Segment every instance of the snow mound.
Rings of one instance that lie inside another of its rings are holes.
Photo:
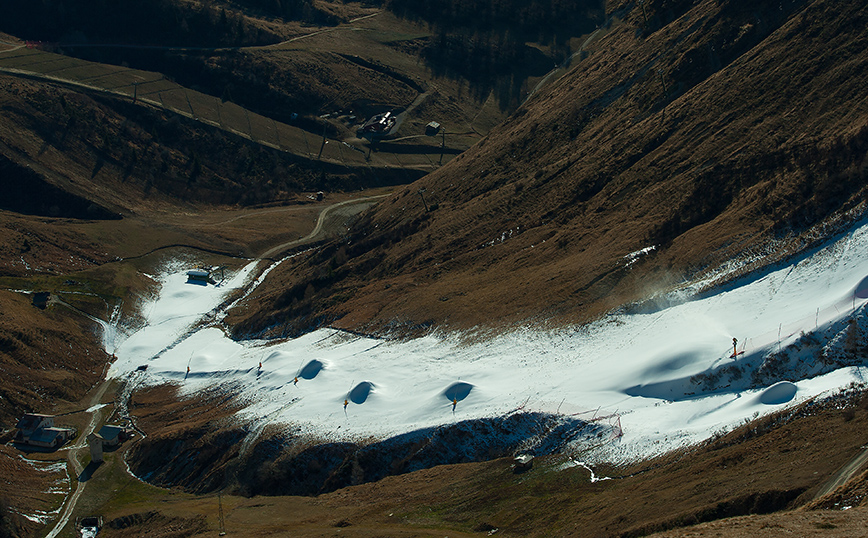
[[[315,378],[324,368],[324,363],[321,361],[315,359],[310,361],[301,369],[298,376],[304,379],[311,380]]]
[[[367,381],[363,381],[355,386],[349,393],[349,401],[358,405],[365,403],[375,387],[374,383]]]
[[[854,292],[854,297],[862,299],[868,299],[868,276],[860,281],[856,288]]]
[[[793,400],[797,392],[797,387],[794,383],[787,381],[781,381],[767,388],[758,395],[758,400],[765,405],[778,405],[787,403]]]
[[[468,396],[474,387],[472,384],[458,381],[452,384],[442,393],[450,402],[455,401],[462,401]]]

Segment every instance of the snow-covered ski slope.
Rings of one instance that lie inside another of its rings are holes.
[[[749,418],[863,381],[867,327],[863,307],[868,291],[868,218],[821,248],[698,297],[685,297],[681,303],[657,310],[615,315],[586,326],[552,332],[520,330],[475,344],[463,344],[455,337],[435,335],[409,340],[380,340],[324,329],[287,341],[232,341],[216,326],[205,326],[228,291],[242,286],[253,275],[254,261],[222,286],[188,284],[183,270],[162,275],[160,296],[145,308],[147,326],[117,343],[117,358],[108,375],[120,378],[145,364],[148,383],[179,383],[187,392],[222,387],[240,391],[248,405],[238,418],[255,424],[251,431],[260,432],[264,423],[281,424],[331,440],[389,436],[464,420],[497,416],[521,410],[557,413],[611,427],[611,440],[598,450],[596,458],[619,459],[646,456],[700,440]],[[731,358],[733,337],[743,354]]]

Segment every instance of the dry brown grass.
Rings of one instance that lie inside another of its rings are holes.
[[[587,471],[580,467],[563,468],[564,456],[537,458],[531,471],[516,476],[509,460],[442,466],[352,487],[316,497],[222,497],[227,533],[239,536],[264,536],[276,533],[315,537],[339,534],[362,537],[385,536],[476,536],[497,529],[498,536],[640,536],[666,529],[660,536],[752,536],[759,532],[774,536],[791,533],[805,537],[819,531],[834,536],[863,536],[867,513],[861,500],[848,510],[791,509],[804,504],[861,449],[868,412],[852,397],[842,410],[841,401],[809,407],[781,421],[789,412],[742,427],[707,444],[629,466],[616,467],[595,466],[596,475],[616,478],[591,484]],[[101,512],[108,520],[156,511],[159,516],[186,525],[204,519],[207,529],[196,535],[209,535],[217,529],[217,500],[215,496],[192,497],[155,491],[128,504],[109,503]],[[209,427],[198,418],[212,400],[174,402],[170,391],[159,389],[138,395],[138,413],[149,434],[183,440],[192,429],[147,417],[193,415],[191,425]],[[143,535],[150,531],[147,521],[130,526],[125,532]],[[864,487],[864,476],[849,485],[850,492]]]
[[[90,320],[59,305],[50,305],[44,311],[32,306],[28,295],[2,290],[0,294],[2,309],[0,316],[0,362],[3,374],[0,383],[0,428],[7,429],[13,428],[22,412],[39,412],[50,413],[70,410],[88,390],[98,382],[109,359],[93,334]]]
[[[275,285],[289,291],[254,305],[241,330],[259,330],[282,318],[302,328],[318,318],[345,328],[386,332],[396,327],[414,330],[434,325],[465,329],[480,325],[499,327],[516,323],[573,323],[592,319],[617,306],[671,286],[774,239],[797,235],[830,215],[853,208],[865,193],[864,155],[868,144],[868,110],[857,88],[868,64],[860,22],[867,16],[863,6],[844,11],[829,1],[817,0],[764,14],[766,25],[736,43],[727,36],[743,27],[745,15],[732,3],[698,2],[669,24],[643,34],[640,10],[634,6],[589,48],[589,56],[463,155],[380,204],[351,236],[347,262],[325,278],[334,261],[330,250],[282,267],[272,276]],[[310,282],[322,292],[309,302],[292,303],[297,282]],[[625,255],[652,245],[659,249],[627,269]],[[424,186],[426,203],[438,209],[426,213],[418,191]]]

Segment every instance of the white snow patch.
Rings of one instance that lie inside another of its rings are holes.
[[[650,246],[631,253],[623,257],[625,261],[625,267],[629,267],[632,265],[642,257],[656,250],[657,246]]]
[[[67,469],[67,465],[65,461],[48,461],[32,460],[27,458],[20,454],[19,453],[19,458],[33,468],[41,472],[58,473],[63,473],[65,476]]]
[[[108,403],[100,403],[102,404],[97,404],[92,406],[85,411],[87,413],[93,413],[97,411],[98,410],[110,405],[112,405]]]
[[[62,505],[52,511],[36,510],[31,513],[22,512],[13,507],[9,507],[9,510],[35,523],[46,525],[55,519],[59,515],[62,508]]]
[[[110,376],[123,377],[145,363],[148,383],[178,382],[186,393],[222,387],[239,387],[248,406],[239,416],[255,425],[249,437],[255,439],[266,423],[292,424],[304,432],[331,439],[381,438],[464,420],[502,416],[519,410],[566,414],[619,430],[589,458],[617,460],[645,457],[705,439],[715,431],[863,380],[868,370],[859,362],[841,368],[833,358],[846,347],[847,318],[863,319],[868,272],[868,221],[863,221],[841,239],[815,251],[699,296],[686,296],[676,306],[613,316],[576,329],[545,332],[521,330],[469,345],[450,335],[432,335],[405,341],[376,339],[325,329],[283,341],[232,341],[216,326],[196,328],[206,313],[217,318],[216,308],[230,290],[243,286],[257,262],[252,262],[222,287],[187,284],[183,271],[162,275],[160,295],[145,308],[147,325],[118,345]],[[732,358],[732,337],[738,337],[740,354]]]
[[[611,477],[598,477],[590,466],[584,462],[571,459],[560,466],[560,470],[576,467],[582,467],[590,473],[589,481],[592,483],[603,481],[613,480]]]

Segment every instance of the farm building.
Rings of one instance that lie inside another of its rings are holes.
[[[98,432],[99,437],[103,440],[103,447],[116,447],[131,437],[131,430],[120,425],[112,425],[106,424]]]
[[[62,428],[54,426],[54,416],[39,414],[26,414],[17,422],[16,428],[18,429],[13,442],[23,445],[46,448],[59,448],[67,441],[75,437],[77,431],[73,428]]]
[[[92,462],[99,463],[103,461],[103,450],[116,448],[134,435],[134,430],[125,426],[106,424],[96,433],[92,433],[87,436],[87,441],[90,448]]]
[[[187,282],[203,285],[218,283],[217,279],[219,275],[221,283],[225,278],[225,266],[201,266],[187,271]]]

